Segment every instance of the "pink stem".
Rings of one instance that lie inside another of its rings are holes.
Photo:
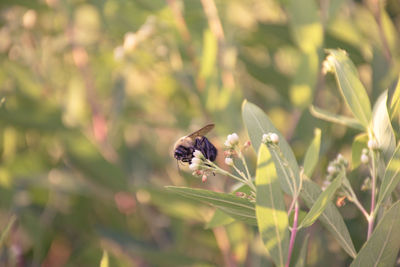
[[[297,232],[298,216],[299,208],[297,200],[295,203],[294,218],[294,220],[292,229],[290,241],[288,255],[287,261],[285,266],[288,267],[289,267],[290,262],[293,249]]]

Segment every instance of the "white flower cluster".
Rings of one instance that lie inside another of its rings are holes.
[[[195,150],[195,152],[193,154],[194,157],[192,158],[191,163],[189,166],[189,167],[192,171],[196,171],[199,170],[204,158],[204,156],[201,151],[197,150]]]
[[[262,138],[262,142],[268,144],[268,143],[277,144],[279,143],[279,136],[275,133],[266,133],[268,134],[263,134]]]
[[[379,145],[377,141],[374,139],[369,139],[368,143],[367,144],[368,148],[372,150],[377,150],[379,149]]]
[[[348,165],[348,161],[341,155],[343,154],[338,154],[336,159],[330,162],[327,168],[327,170],[328,174],[327,179],[330,180],[342,169],[347,167]]]
[[[235,133],[233,133],[228,135],[226,140],[224,144],[225,146],[229,148],[233,148],[235,146],[239,144],[239,138],[237,134]]]

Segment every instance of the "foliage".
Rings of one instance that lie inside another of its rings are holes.
[[[396,0],[378,1],[277,0],[122,1],[1,0],[0,25],[0,87],[0,221],[1,229],[0,266],[199,266],[332,266],[393,266],[398,259],[399,183],[400,80],[399,47],[400,4]],[[212,121],[217,128],[206,136],[219,150],[218,160],[202,164],[205,183],[189,174],[186,166],[174,161],[172,152],[175,140]],[[237,131],[240,142],[225,149],[220,136]]]

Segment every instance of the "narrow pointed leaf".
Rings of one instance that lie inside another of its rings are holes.
[[[314,132],[314,137],[311,143],[306,152],[304,162],[304,173],[305,173],[307,177],[311,177],[314,171],[315,167],[318,162],[320,150],[321,138],[321,131],[320,129],[316,128]]]
[[[388,164],[385,171],[380,189],[378,198],[377,205],[380,205],[393,191],[396,187],[400,181],[400,144],[399,144],[396,149],[394,153],[392,158]]]
[[[354,115],[362,125],[366,128],[371,120],[371,107],[367,92],[366,91],[358,76],[356,68],[347,55],[345,51],[341,50],[327,50],[332,58],[333,66],[335,70],[335,76],[341,92],[348,106]]]
[[[352,128],[363,131],[365,130],[365,127],[361,124],[355,119],[348,117],[334,114],[328,111],[319,108],[311,105],[310,109],[310,113],[317,118],[327,121],[343,125]]]
[[[356,252],[348,230],[340,213],[334,204],[329,202],[324,212],[320,215],[319,219],[322,223],[331,233],[341,246],[351,257],[355,258]],[[311,208],[318,198],[322,191],[317,184],[310,180],[304,178],[302,188],[301,195],[300,195],[305,202],[308,207]]]
[[[399,229],[400,215],[400,201],[398,201],[386,212],[369,239],[361,249],[355,259],[350,266],[352,267],[385,266],[395,266],[395,262],[400,248],[400,233]]]
[[[289,145],[283,136],[274,126],[266,114],[257,106],[245,100],[242,106],[242,116],[245,124],[252,144],[257,153],[258,152],[262,139],[263,134],[272,132],[277,134],[279,137],[279,141],[278,145],[282,154],[281,156],[275,149],[271,149],[270,151],[275,164],[281,186],[285,193],[292,195],[296,195],[300,185],[299,168],[293,152]],[[281,159],[283,155],[285,160]]]
[[[166,186],[167,189],[186,197],[207,203],[219,209],[233,218],[244,222],[251,225],[257,225],[254,203],[247,199],[240,198],[231,194],[215,192],[213,191],[201,189],[196,189],[184,187]]]
[[[256,212],[258,227],[265,246],[272,258],[276,266],[284,266],[286,261],[288,251],[289,243],[288,218],[281,189],[278,180],[276,169],[271,154],[265,145],[261,145],[258,155],[256,178],[257,193],[256,198]]]
[[[340,172],[336,178],[333,181],[326,189],[326,190],[321,193],[306,216],[301,222],[301,223],[298,228],[307,227],[313,224],[319,217],[331,201],[337,189],[341,186],[344,175],[344,173]]]

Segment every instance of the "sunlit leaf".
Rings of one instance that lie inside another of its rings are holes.
[[[268,117],[260,108],[250,102],[244,101],[242,105],[242,116],[245,124],[252,144],[255,150],[258,152],[262,139],[263,134],[272,133],[276,133],[279,137],[279,141],[278,145],[282,154],[278,153],[275,148],[270,151],[275,164],[278,175],[279,181],[285,193],[292,195],[297,193],[300,185],[299,168],[292,150],[282,134],[277,130]]]
[[[362,151],[363,149],[367,148],[368,136],[368,134],[364,133],[357,135],[354,139],[352,145],[352,169],[354,169],[358,167],[361,163],[361,159]]]
[[[186,197],[211,204],[225,213],[232,217],[236,219],[252,225],[257,225],[255,213],[255,209],[254,204],[250,200],[234,196],[234,195],[225,193],[221,193],[207,190],[182,187],[166,186],[167,189]]]
[[[315,202],[306,216],[301,222],[298,228],[307,227],[313,224],[319,217],[331,201],[336,191],[341,185],[345,174],[341,171],[338,175],[331,183],[320,195]]]
[[[394,132],[392,127],[387,109],[387,90],[383,93],[382,93],[376,102],[373,109],[372,128],[373,132],[381,150],[382,150],[385,162],[388,162],[392,156],[395,149],[396,144]]]
[[[304,173],[305,173],[307,177],[311,177],[315,168],[316,164],[318,163],[321,141],[321,130],[317,127],[314,131],[314,137],[311,143],[306,152],[304,160]]]
[[[371,236],[359,252],[357,256],[350,266],[352,267],[363,266],[394,266],[400,247],[400,233],[399,229],[400,213],[400,202],[398,201],[386,212],[381,220],[376,227]]]
[[[258,155],[256,177],[257,194],[256,195],[256,213],[259,230],[266,249],[267,249],[274,262],[278,266],[284,266],[285,264],[288,251],[289,243],[288,218],[283,197],[278,180],[276,169],[270,152],[265,145],[261,145]]]
[[[371,120],[371,107],[369,99],[366,91],[363,85],[359,79],[357,71],[354,65],[351,61],[344,50],[335,50],[329,49],[331,50],[327,50],[332,60],[333,66],[335,70],[335,76],[341,92],[348,106],[354,115],[362,125],[366,128]]]
[[[314,106],[311,106],[310,109],[311,114],[316,117],[320,119],[347,126],[348,127],[363,131],[364,130],[365,130],[363,125],[362,125],[356,120],[355,119],[339,115],[334,114],[328,111],[318,108]]]
[[[319,218],[322,223],[338,242],[341,246],[351,257],[355,258],[356,252],[352,241],[346,225],[340,213],[333,203],[328,203],[326,208]],[[308,207],[311,208],[318,198],[322,192],[318,185],[312,181],[304,178],[302,190],[300,195],[305,202]]]
[[[378,205],[384,201],[393,191],[396,187],[400,181],[400,144],[399,144],[396,149],[391,160],[389,162],[386,168],[380,189],[377,204]]]
[[[100,262],[100,267],[109,267],[109,259],[108,252],[105,250],[103,250],[103,254]]]

